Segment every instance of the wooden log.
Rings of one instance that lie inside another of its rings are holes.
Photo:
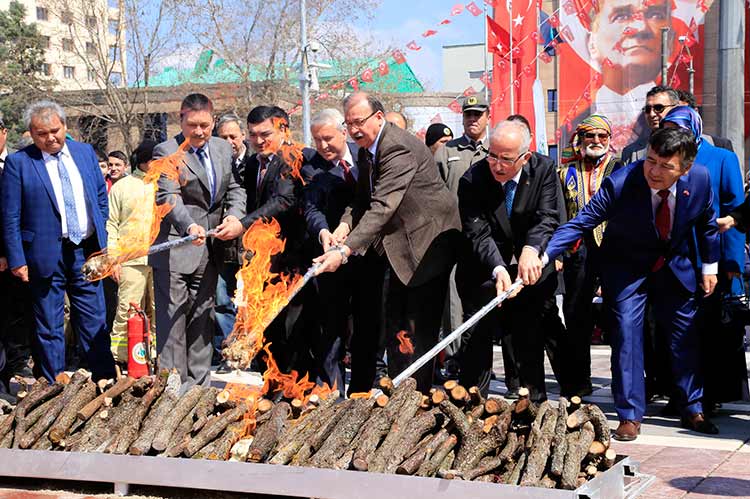
[[[342,418],[339,425],[315,454],[310,462],[310,465],[321,468],[332,468],[337,459],[343,454],[371,413],[373,406],[372,400],[367,398],[356,399],[350,410]]]
[[[292,459],[291,464],[298,466],[306,466],[312,456],[323,444],[330,434],[353,403],[354,399],[348,399],[339,404],[334,405],[330,414],[325,420],[322,420],[318,430],[310,436],[309,440],[303,442],[298,451]]]
[[[457,405],[462,406],[466,404],[469,400],[469,395],[466,389],[462,385],[458,385],[449,391],[450,395],[452,401]]]
[[[551,443],[554,436],[558,415],[557,411],[551,409],[548,404],[548,409],[545,416],[539,433],[534,439],[534,443],[528,455],[525,469],[520,482],[521,486],[536,486],[544,474],[551,450]],[[540,404],[540,413],[542,412]]]
[[[122,426],[117,436],[113,441],[107,450],[111,453],[118,454],[125,454],[138,436],[143,421],[155,400],[159,398],[165,389],[168,376],[168,370],[162,370],[155,378],[150,388],[140,400],[137,407]]]
[[[443,385],[445,391],[449,393],[452,389],[459,385],[458,381],[454,380],[447,380]]]
[[[543,419],[547,412],[551,407],[549,401],[545,401],[538,406],[536,415],[531,425],[529,433],[526,440],[526,449],[529,450],[533,448],[535,441],[541,434],[541,428]]]
[[[11,448],[13,441],[14,435],[14,431],[8,430],[5,435],[0,438],[0,448]],[[9,424],[12,425],[14,420],[13,414],[9,414],[3,422],[9,421]]]
[[[507,462],[511,460],[515,454],[518,443],[518,437],[517,433],[513,431],[509,431],[507,434],[505,443],[501,451],[498,456],[503,462]]]
[[[134,396],[131,392],[128,392],[121,397],[120,403],[116,406],[108,409],[102,412],[107,414],[106,418],[100,418],[102,426],[98,426],[95,431],[90,434],[86,442],[81,443],[76,450],[83,452],[103,452],[117,435],[119,430],[123,425],[127,419],[137,407],[140,398]]]
[[[295,419],[299,418],[301,414],[304,407],[304,403],[302,400],[294,398],[289,404],[292,418]]]
[[[454,404],[449,400],[444,400],[440,405],[440,409],[450,418],[459,434],[463,439],[468,435],[471,426],[465,414]]]
[[[274,405],[272,401],[264,398],[257,402],[256,412],[261,415],[271,411]]]
[[[557,481],[549,475],[546,475],[542,477],[542,478],[539,482],[538,486],[543,487],[541,488],[553,489],[557,488]],[[559,415],[558,418],[559,420]]]
[[[55,398],[55,404],[51,405],[48,412],[42,415],[37,422],[24,433],[19,442],[19,448],[29,448],[50,428],[63,410],[75,396],[78,391],[85,383],[88,379],[87,373],[82,370],[78,370],[74,374],[59,396]]]
[[[385,376],[378,379],[378,388],[385,394],[390,396],[394,390],[394,385],[390,377]]]
[[[600,459],[605,453],[607,449],[601,442],[595,440],[592,443],[588,451],[587,457],[589,460]]]
[[[235,443],[232,447],[230,451],[230,456],[229,460],[231,461],[246,462],[251,444],[252,446],[253,437],[243,437]]]
[[[447,470],[451,468],[453,463],[455,459],[455,451],[451,450],[445,457],[438,467],[438,469],[434,475],[438,474]]]
[[[505,400],[497,398],[488,398],[485,402],[485,414],[492,415],[499,414],[505,411],[509,405]]]
[[[582,400],[580,396],[572,396],[569,401],[568,411],[571,413],[575,412],[581,405],[582,404]]]
[[[585,404],[580,407],[569,415],[566,422],[568,429],[576,429],[580,427],[586,422],[590,421],[594,427],[596,440],[602,443],[606,449],[610,444],[610,428],[606,416],[600,408],[594,404]]]
[[[191,439],[184,451],[184,455],[190,457],[201,449],[207,444],[212,441],[227,428],[228,425],[241,419],[248,410],[246,403],[242,402],[233,409],[226,411],[220,415],[208,421],[201,431]]]
[[[63,390],[64,386],[60,384],[49,385],[48,381],[41,377],[40,380],[33,384],[26,396],[20,398],[21,392],[17,395],[18,402],[15,411],[15,420],[17,426],[19,421],[24,419],[29,411],[33,410],[35,407],[58,394]]]
[[[196,420],[192,426],[191,430],[194,434],[201,430],[211,416],[214,409],[215,405],[220,405],[226,402],[222,397],[218,397],[224,392],[214,387],[210,387],[206,389],[195,407],[194,415]]]
[[[173,409],[178,400],[175,393],[165,391],[151,410],[141,427],[139,435],[131,445],[128,450],[129,454],[134,455],[145,455],[151,450],[153,441],[164,420]]]
[[[151,445],[156,451],[161,452],[167,449],[172,434],[183,419],[196,405],[200,399],[204,389],[200,386],[193,386],[182,396],[172,410],[166,416],[161,427],[157,432]],[[200,449],[198,447],[193,453]]]
[[[468,480],[474,480],[483,475],[485,475],[498,469],[502,466],[505,461],[500,456],[496,456],[483,459],[482,460],[477,467],[466,471],[462,473],[463,479]]]
[[[19,442],[25,431],[32,426],[44,415],[48,413],[50,409],[56,402],[56,397],[52,397],[27,414],[22,420],[15,422],[15,433],[13,437],[13,448],[19,448]],[[63,385],[58,385],[62,389]]]
[[[424,461],[417,470],[416,475],[424,477],[433,477],[440,468],[449,469],[452,467],[455,456],[453,449],[456,445],[459,439],[451,433],[436,449],[430,458]]]
[[[343,455],[334,462],[332,468],[338,470],[347,470],[351,468],[353,457],[355,450],[352,448],[350,448],[345,451]]]
[[[564,396],[559,398],[557,411],[558,417],[552,442],[553,450],[550,465],[550,475],[558,479],[562,474],[565,456],[567,452],[567,413],[568,401]]]
[[[587,422],[582,426],[580,430],[568,435],[573,435],[568,441],[568,448],[560,483],[562,489],[572,490],[577,487],[577,480],[578,474],[581,469],[581,464],[594,440],[595,435],[594,428],[591,422]]]
[[[430,397],[426,395],[422,395],[420,402],[419,408],[424,411],[430,410],[431,406],[431,401]]]
[[[382,394],[375,398],[375,405],[378,407],[382,408],[386,407],[389,401],[389,399],[388,395]]]
[[[89,380],[84,385],[70,400],[70,403],[65,406],[57,419],[49,431],[49,438],[53,444],[57,444],[67,436],[70,427],[76,419],[76,415],[79,410],[96,397],[96,384]]]
[[[196,453],[191,456],[191,459],[208,459],[210,455],[214,453],[215,447],[219,443],[215,440],[206,444],[203,448],[199,449]]]
[[[522,453],[518,459],[508,477],[505,483],[509,485],[518,485],[523,471],[525,467],[527,457],[525,453]]]
[[[136,381],[136,379],[128,376],[121,378],[111,387],[91,401],[78,411],[76,415],[77,418],[82,421],[86,421],[94,415],[103,404],[108,397],[111,400],[116,398],[129,389]]]
[[[448,439],[449,435],[447,430],[443,427],[437,434],[424,439],[424,443],[419,446],[416,452],[413,453],[396,468],[396,474],[412,475],[417,472],[422,463],[429,459],[436,450],[444,441]]]
[[[208,460],[227,460],[234,445],[237,442],[243,437],[247,429],[247,425],[245,421],[240,420],[229,425],[222,435],[215,440],[212,450],[208,456]]]
[[[429,411],[421,414],[412,420],[408,426],[397,444],[393,448],[391,453],[386,459],[384,471],[387,473],[395,473],[398,466],[403,460],[405,455],[411,450],[426,433],[431,432],[437,427],[441,427],[445,417],[439,408],[434,408]]]
[[[605,470],[611,468],[614,464],[617,457],[617,454],[615,450],[610,448],[605,451],[603,458],[600,463],[600,469]]]
[[[508,428],[511,422],[512,411],[509,409],[498,417],[496,424],[492,426],[488,433],[484,432],[483,424],[479,421],[474,423],[468,433],[463,437],[456,456],[454,467],[460,471],[464,472],[477,467],[482,458],[492,451],[495,451],[502,446],[506,438]]]
[[[284,429],[284,425],[291,411],[290,405],[285,402],[281,402],[273,407],[270,413],[271,415],[269,421],[260,428],[255,434],[253,443],[249,451],[247,461],[256,463],[263,462],[276,444]]]
[[[445,391],[439,388],[434,390],[431,394],[431,404],[434,406],[439,406],[441,402],[447,398],[447,395]]]

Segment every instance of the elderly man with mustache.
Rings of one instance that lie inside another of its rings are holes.
[[[565,295],[563,309],[568,333],[565,344],[569,360],[564,378],[563,392],[568,396],[585,396],[592,392],[590,345],[593,326],[592,315],[592,299],[599,287],[599,270],[600,250],[605,223],[586,235],[564,258]],[[562,152],[562,164],[559,169],[568,219],[573,219],[600,188],[603,179],[621,166],[610,147],[612,126],[606,116],[595,114],[587,117],[579,124],[569,146]]]

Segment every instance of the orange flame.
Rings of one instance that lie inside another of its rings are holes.
[[[282,133],[282,138],[281,143],[269,142],[266,148],[276,154],[280,155],[286,164],[290,167],[292,176],[300,180],[304,186],[305,182],[300,172],[304,161],[303,151],[304,145],[293,141],[290,128],[284,119],[280,118],[273,118],[273,126]]]
[[[410,355],[414,353],[414,348],[411,340],[408,335],[408,331],[403,330],[398,333],[396,337],[399,342],[399,350],[402,354],[406,355]]]
[[[174,202],[156,203],[157,182],[163,176],[175,182],[180,182],[180,173],[184,163],[185,152],[191,144],[186,139],[173,154],[153,160],[150,164],[149,170],[143,178],[144,188],[131,201],[130,214],[127,220],[123,223],[118,235],[118,239],[115,246],[94,254],[87,260],[87,264],[91,262],[96,262],[96,272],[91,275],[91,280],[99,280],[111,275],[118,264],[146,255],[149,248],[159,234],[162,220],[171,210]]]

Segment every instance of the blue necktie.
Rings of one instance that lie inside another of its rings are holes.
[[[514,180],[510,180],[504,185],[505,195],[505,200],[506,212],[509,219],[510,219],[512,211],[513,203],[516,190],[517,184]]]
[[[213,205],[215,194],[215,181],[213,168],[209,167],[205,157],[206,153],[205,148],[200,148],[195,150],[195,154],[197,155],[200,162],[206,171],[209,186],[209,190],[211,195],[211,205]]]
[[[67,170],[61,159],[61,153],[59,152],[53,155],[57,162],[58,173],[60,178],[63,198],[67,225],[68,239],[75,244],[80,244],[83,238],[79,223],[74,194],[72,184]]]

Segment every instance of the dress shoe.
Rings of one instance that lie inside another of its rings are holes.
[[[518,399],[519,397],[519,390],[520,389],[517,388],[513,389],[507,389],[503,396],[504,396],[505,399],[514,400]]]
[[[703,413],[698,413],[688,416],[683,416],[681,420],[681,425],[683,428],[701,433],[714,435],[719,433],[718,428],[709,420],[705,417]]]
[[[671,397],[668,402],[660,411],[660,416],[671,417],[680,416],[680,410],[676,401]]]
[[[613,438],[619,441],[632,441],[636,439],[640,432],[641,423],[637,421],[626,420],[620,422],[618,427],[614,433]]]
[[[232,369],[226,361],[222,361],[219,365],[216,370],[216,374],[228,374],[232,372]]]

